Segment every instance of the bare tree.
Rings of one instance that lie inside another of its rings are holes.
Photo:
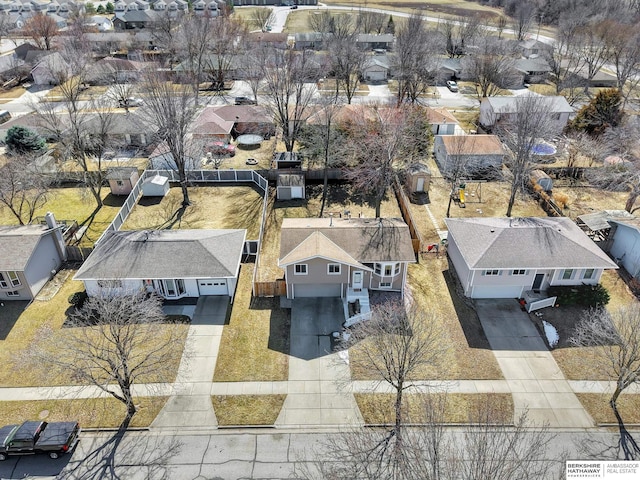
[[[240,51],[241,40],[246,34],[246,28],[232,17],[228,16],[219,16],[212,21],[212,35],[207,46],[207,55],[203,57],[204,66],[205,70],[211,81],[211,89],[218,91],[222,91],[229,72],[236,56]]]
[[[43,362],[81,382],[98,388],[124,404],[127,410],[125,424],[129,422],[137,411],[132,390],[133,385],[142,381],[151,382],[172,381],[173,370],[180,360],[183,345],[177,326],[168,324],[162,309],[162,300],[154,294],[150,296],[145,292],[115,294],[110,288],[100,295],[89,297],[81,309],[73,311],[68,318],[69,327],[61,334],[47,327],[39,332],[39,344],[57,345],[55,349],[32,347],[29,353],[33,361]],[[114,280],[112,288],[118,289]]]
[[[394,451],[402,455],[405,418],[404,394],[413,387],[412,379],[421,378],[427,369],[442,369],[445,355],[448,349],[448,344],[433,314],[414,305],[407,310],[401,301],[388,301],[372,308],[371,319],[355,325],[349,332],[350,336],[347,345],[358,352],[351,352],[350,359],[352,367],[372,372],[382,381],[388,384],[394,390],[394,424],[387,437],[394,440]]]
[[[426,23],[421,15],[413,14],[398,30],[396,38],[394,71],[398,83],[397,106],[406,101],[414,104],[422,94],[426,92],[429,86],[435,83],[437,74],[439,54],[443,47],[440,36],[435,31],[427,30]]]
[[[574,46],[573,55],[578,57],[584,66],[582,72],[586,78],[585,91],[586,92],[591,81],[604,65],[609,61],[611,54],[609,46],[605,40],[609,34],[608,29],[608,23],[604,21],[597,21],[583,26],[577,30],[578,41]]]
[[[301,129],[309,113],[309,108],[315,92],[312,82],[316,81],[320,73],[312,52],[307,51],[299,52],[289,49],[284,51],[273,48],[270,53],[271,63],[263,65],[263,75],[266,94],[270,100],[265,106],[273,115],[276,125],[281,129],[285,146],[287,151],[293,151],[294,146]]]
[[[35,155],[27,155],[13,154],[7,158],[5,165],[0,170],[0,203],[4,204],[16,218],[21,226],[30,223],[33,219],[37,210],[45,205],[49,188],[49,183],[44,175],[39,172],[35,160]]]
[[[187,170],[191,156],[188,137],[189,129],[198,111],[195,98],[196,94],[190,85],[178,85],[171,83],[169,78],[161,72],[153,71],[147,71],[144,75],[144,79],[141,88],[145,96],[144,115],[149,125],[153,131],[157,132],[158,140],[165,142],[168,151],[172,158],[171,166],[178,175],[183,197],[182,205],[185,209],[190,203],[188,191]]]
[[[58,33],[58,27],[54,19],[40,12],[37,13],[37,14],[29,18],[25,23],[23,30],[24,35],[32,39],[40,49],[51,50],[51,41]]]
[[[534,21],[536,10],[535,4],[522,2],[518,4],[514,13],[512,21],[512,28],[517,40],[520,41],[524,40]]]
[[[503,142],[508,147],[509,153],[508,165],[511,175],[510,195],[506,213],[507,218],[511,216],[513,206],[515,202],[516,193],[522,189],[530,171],[532,162],[532,153],[534,145],[541,139],[549,139],[554,133],[553,129],[555,124],[551,120],[550,108],[551,102],[543,96],[529,95],[524,95],[516,98],[515,111],[508,120],[500,124],[497,129],[498,134]]]
[[[494,96],[500,93],[503,88],[507,88],[513,86],[516,82],[517,76],[514,68],[515,60],[513,48],[507,43],[489,36],[484,36],[480,41],[479,50],[472,55],[466,56],[463,60],[463,67],[467,76],[476,83],[476,93],[479,98]]]
[[[355,24],[350,17],[344,16],[339,16],[334,24],[336,25],[334,32],[326,41],[332,70],[336,80],[336,96],[341,87],[347,99],[347,103],[350,104],[360,82],[360,74],[367,58],[367,54],[357,46],[358,31]]]
[[[253,9],[250,19],[251,24],[257,28],[259,28],[264,31],[268,21],[272,14],[272,10],[267,7],[261,7]]]
[[[206,57],[208,53],[208,44],[214,40],[213,20],[207,11],[205,15],[197,15],[193,13],[183,16],[179,31],[179,44],[181,47],[179,53],[184,58],[185,69],[189,77],[193,91],[193,100],[197,107],[199,100],[199,90],[206,68]]]
[[[639,383],[640,379],[640,307],[637,302],[610,312],[603,308],[595,309],[585,313],[576,327],[570,341],[574,346],[585,347],[583,360],[588,361],[599,371],[615,382],[616,387],[610,398],[610,405],[620,425],[621,444],[626,460],[637,460],[640,456],[640,447],[626,430],[617,407],[617,402],[621,394],[632,385]]]
[[[326,34],[333,32],[334,17],[329,10],[323,10],[319,12],[314,12],[314,14],[308,16],[308,25],[311,31]]]
[[[10,30],[12,30],[13,26],[11,23],[11,17],[8,15],[0,15],[0,41],[1,43],[2,39],[8,36]]]
[[[439,22],[438,29],[441,33],[445,41],[445,50],[448,56],[452,58],[460,57],[466,54],[466,51],[480,30],[480,20],[478,16],[472,17],[458,17],[454,19],[444,19]]]
[[[156,13],[155,21],[151,25],[151,35],[153,40],[154,46],[160,49],[166,54],[161,57],[166,58],[166,66],[172,66],[177,56],[180,47],[179,43],[180,39],[180,27],[183,16],[181,13],[176,12],[166,9]]]
[[[363,10],[358,13],[357,20],[358,32],[365,33],[380,34],[384,32],[388,23],[387,15],[382,13],[374,12],[366,10]]]
[[[612,21],[608,21],[606,29],[608,32],[604,40],[608,44],[611,55],[611,61],[614,67],[616,75],[618,89],[626,100],[629,91],[633,91],[640,81],[640,29],[636,23],[625,23]]]
[[[449,181],[450,187],[450,194],[446,213],[446,217],[449,218],[454,195],[463,179],[469,177],[472,172],[472,157],[468,153],[473,150],[476,137],[473,135],[455,135],[446,137],[447,145],[447,164],[441,166],[443,176]]]
[[[506,418],[488,402],[479,406],[475,412],[471,412],[469,426],[465,429],[462,442],[456,444],[453,471],[457,472],[457,477],[466,480],[480,480],[484,479],[507,480],[516,478],[524,480],[533,480],[549,478],[554,471],[564,466],[557,452],[550,452],[551,443],[554,437],[546,425],[532,429],[525,412],[516,418],[513,426],[510,426],[511,418]],[[554,462],[549,456],[556,457]]]
[[[240,55],[238,61],[238,66],[243,79],[249,86],[253,95],[254,100],[258,103],[258,96],[260,85],[264,77],[265,66],[270,60],[270,54],[271,50],[264,46],[258,46],[255,48],[247,51]]]

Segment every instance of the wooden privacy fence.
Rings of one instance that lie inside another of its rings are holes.
[[[83,247],[67,245],[66,248],[67,257],[67,261],[72,262],[82,262],[89,256],[93,249],[94,248],[88,247]]]
[[[254,288],[254,296],[260,297],[281,296],[285,296],[287,292],[286,291],[286,282],[283,280],[277,280],[273,282],[254,282],[253,286]]]
[[[416,224],[411,213],[410,206],[410,202],[403,189],[403,188],[396,176],[394,183],[394,188],[404,221],[409,227],[414,253],[417,254],[422,251],[422,240]]]

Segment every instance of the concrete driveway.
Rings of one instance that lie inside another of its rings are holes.
[[[338,298],[298,298],[293,301],[291,310],[290,355],[302,359],[308,360],[331,354],[330,336],[332,332],[340,330],[344,319],[342,300]]]
[[[583,408],[534,325],[515,299],[475,300],[477,313],[493,352],[512,393],[516,418],[527,410],[530,423],[538,425],[547,424],[551,427],[576,428],[587,428],[593,426],[593,420]]]

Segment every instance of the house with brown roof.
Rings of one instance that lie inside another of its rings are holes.
[[[435,135],[454,135],[458,129],[458,133],[462,133],[459,123],[454,115],[445,108],[427,107],[426,110],[427,119],[431,127],[432,133]]]
[[[506,154],[504,147],[496,135],[439,135],[435,137],[434,150],[435,159],[442,174],[445,175],[463,165],[467,173],[472,176],[495,176],[500,170]]]
[[[404,293],[408,264],[416,262],[408,225],[400,219],[392,218],[377,219],[371,218],[352,218],[348,213],[340,218],[284,218],[281,229],[281,244],[278,265],[284,270],[287,289],[287,298],[292,299],[302,297],[340,297],[349,302],[358,299],[361,305],[368,306],[368,290],[388,291]]]
[[[215,106],[205,107],[195,120],[191,131],[194,138],[218,140],[227,142],[234,136],[245,134],[258,134],[268,138],[275,133],[275,128],[272,120],[262,107],[251,105],[229,105],[227,106]]]

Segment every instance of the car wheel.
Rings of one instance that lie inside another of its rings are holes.
[[[7,459],[7,455],[4,453],[0,453],[0,461],[5,461]]]
[[[57,452],[51,452],[50,451],[49,456],[51,459],[55,459],[59,458],[59,453]]]

